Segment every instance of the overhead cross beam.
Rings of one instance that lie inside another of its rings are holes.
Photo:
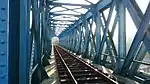
[[[83,13],[77,11],[74,9],[70,9],[66,7],[61,7],[64,8],[67,10],[68,10],[81,14]]]
[[[66,7],[61,7],[66,9],[62,10],[54,11],[55,13],[58,12],[63,12],[71,10],[71,11],[74,10],[74,11],[78,9],[83,9],[81,8],[76,8],[70,9]]]
[[[64,28],[64,29],[69,26],[65,25],[66,26],[58,26],[54,25],[56,26],[49,26],[53,28],[59,27],[60,28]]]
[[[64,27],[68,27],[68,24],[52,24],[49,26],[53,27],[51,26],[58,27],[62,27],[60,26]]]
[[[74,14],[69,14],[57,13],[52,12],[52,13],[49,14],[52,16],[56,16],[65,15],[77,17],[80,17],[80,15]]]
[[[66,20],[60,19],[62,20],[58,19],[60,20],[56,19],[51,19],[51,21],[65,21],[70,22],[74,22],[74,20]]]
[[[54,23],[50,25],[71,25],[69,24],[62,24],[58,23],[60,24],[58,24]]]
[[[49,5],[60,6],[64,5],[73,6],[80,6],[84,8],[90,8],[91,6],[92,5],[79,4],[66,3],[52,2],[54,3],[50,3]]]

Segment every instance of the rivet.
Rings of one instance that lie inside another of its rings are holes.
[[[1,65],[0,66],[1,67],[5,67],[5,65],[3,64]]]
[[[4,79],[6,77],[4,76],[0,76],[1,79]]]
[[[1,44],[4,44],[6,42],[3,40],[1,40]]]
[[[5,30],[1,30],[0,32],[3,33],[5,32]]]
[[[7,20],[2,19],[1,21],[3,22]]]
[[[6,54],[3,52],[1,52],[2,57],[4,55]]]
[[[5,8],[1,8],[1,10],[5,10]]]

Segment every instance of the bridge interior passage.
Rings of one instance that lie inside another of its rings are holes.
[[[150,84],[150,24],[150,0],[4,0],[0,2],[0,84],[40,84],[44,79],[49,78],[44,68],[45,66],[50,65],[49,62],[52,45],[51,37],[58,37],[60,41],[57,41],[58,45],[63,47],[72,53],[75,53],[85,59],[85,58],[89,60],[94,64],[101,65],[113,70],[113,73],[123,77],[126,77],[140,83],[146,84]]]

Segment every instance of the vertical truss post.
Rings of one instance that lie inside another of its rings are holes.
[[[71,35],[70,37],[69,40],[70,38],[69,50],[73,51],[72,50],[73,46],[72,47],[73,41],[73,35],[72,36],[71,34],[73,34],[73,32],[74,31],[70,31],[70,34]]]
[[[79,47],[79,43],[80,33],[77,25],[76,34],[76,38],[74,39],[76,39],[75,52],[78,53],[77,50],[78,52]]]
[[[9,43],[8,41],[9,45],[8,46],[9,50],[8,48],[9,54],[8,53],[9,57],[9,72],[8,77],[9,81],[7,81],[11,84],[11,83],[16,84],[20,83],[19,82],[19,35],[20,29],[19,31],[20,27],[20,0],[14,0],[16,1],[10,0],[4,0],[6,1],[2,1],[5,3],[0,3],[0,6],[3,8],[0,8],[4,10],[2,11],[6,11],[4,15],[7,15],[8,15],[7,13],[9,13],[9,16],[10,17],[7,16],[8,19],[9,17]],[[6,30],[3,32],[6,33],[7,33],[7,31],[5,31],[8,30],[7,28]],[[0,12],[0,13],[4,13],[5,12]],[[9,2],[9,7],[8,5]],[[4,34],[6,35],[8,34]]]
[[[48,9],[47,4],[42,10],[44,11],[41,13],[42,17],[42,23],[43,27],[42,25],[42,30],[43,34],[42,32],[42,38],[41,38],[43,41],[44,42],[40,44],[43,45],[43,51],[45,56],[49,57],[49,55],[51,51],[51,44],[52,32],[53,34],[52,28],[47,25],[50,24],[51,26],[51,23],[48,23],[48,18],[52,18],[50,17],[49,17],[48,13]],[[43,4],[42,2],[41,4]]]
[[[73,35],[73,46],[72,44],[73,48],[72,48],[74,53],[75,52],[76,52],[75,46],[76,48],[77,44],[76,46],[77,42],[77,36],[76,38],[77,34],[77,31],[76,26],[73,31],[74,32]]]
[[[8,38],[8,34],[9,22],[9,14],[8,16],[9,12],[9,5],[8,7],[9,3],[9,0],[3,0],[5,1],[1,1],[0,6],[0,47],[1,45],[0,50],[0,83],[3,84],[8,84],[8,70],[9,72],[8,63],[9,61],[8,60],[9,56],[8,51],[8,42],[9,44],[8,40],[9,42]]]
[[[68,46],[66,46],[68,49],[70,49],[70,38],[71,38],[71,36],[69,36],[69,33],[67,38],[67,44]],[[65,46],[65,45],[64,45]]]
[[[73,32],[74,31],[70,31],[70,35],[72,36],[69,37],[70,41],[69,39],[70,43],[69,41],[70,44],[69,45],[69,50],[73,51],[72,50],[73,45],[72,47],[73,41],[73,35],[71,35]]]
[[[74,42],[74,38],[73,40],[74,36],[74,32],[75,31],[71,30],[72,34],[71,32],[72,36],[71,34],[71,42],[70,47],[72,52],[73,50],[74,44],[73,46]]]
[[[34,33],[33,36],[35,44],[33,45],[35,45],[34,50],[34,60],[33,65],[34,67],[37,66],[36,69],[32,75],[32,79],[31,83],[37,83],[37,84],[41,82],[42,79],[41,68],[42,70],[41,66],[42,68],[41,63],[41,37],[40,33],[41,35],[40,22],[40,12],[38,4],[38,0],[31,0],[32,8],[32,16],[33,14],[32,19],[33,17],[32,21],[33,19],[32,28],[34,32],[32,33]]]
[[[121,69],[124,61],[124,59],[126,55],[126,28],[125,24],[126,26],[125,18],[126,14],[125,16],[126,13],[125,8],[123,1],[124,0],[116,0],[117,7],[116,5],[117,10],[116,8],[118,20],[119,25],[118,29],[119,27],[118,31],[119,29],[118,34],[119,32],[118,37],[118,57],[116,61],[116,73],[121,73]]]
[[[79,28],[79,24],[77,27],[77,35],[76,36],[77,40],[76,49],[76,53],[79,54],[79,53],[78,50],[79,52],[79,47],[80,43],[79,45],[80,39],[80,33],[81,33]]]
[[[100,14],[98,10],[96,9],[94,13],[94,18],[96,25],[96,53],[94,57],[94,63],[98,64],[99,59],[98,61],[98,59],[100,46],[101,39],[101,35],[100,22]]]
[[[20,52],[19,57],[20,55],[19,60],[19,84],[29,84],[29,61],[28,61],[30,53],[28,52],[30,52],[29,41],[30,43],[29,39],[30,35],[29,37],[30,27],[30,0],[20,0]]]
[[[33,25],[34,29],[35,33],[34,31],[35,35],[35,44],[36,46],[35,47],[36,51],[35,60],[36,58],[35,63],[42,63],[40,62],[41,58],[40,60],[41,55],[40,44],[41,46],[40,35],[40,20],[39,22],[40,18],[40,12],[38,6],[38,1],[36,0],[32,0],[32,4],[33,14]]]
[[[81,35],[81,44],[80,49],[80,53],[83,54],[84,50],[84,38],[85,40],[84,33],[84,29],[83,24],[82,22],[81,30],[82,34]]]
[[[83,58],[86,58],[89,50],[88,51],[89,44],[90,32],[88,25],[88,21],[84,16],[84,23],[83,24],[85,28],[85,35],[84,44],[85,42],[84,47]]]
[[[90,37],[90,43],[88,44],[92,46],[88,48],[91,48],[89,56],[90,56],[90,58],[96,54],[94,53],[96,50],[96,45],[95,38],[95,34],[93,34],[93,29],[92,31],[93,25],[94,21],[95,22],[94,18],[95,20],[94,15],[93,13],[92,19],[91,17],[92,21],[90,24],[90,32],[91,36],[90,34],[91,39]],[[95,30],[94,29],[94,31],[95,31]]]
[[[42,32],[43,39],[42,37],[43,41],[42,39],[43,53],[45,56],[47,54],[46,51],[46,43],[47,45],[46,40],[46,35],[47,31],[46,33],[47,23],[47,17],[46,19],[47,15],[46,12],[47,14],[47,8],[45,8],[43,14],[42,21],[43,19],[43,26],[42,30],[43,34]]]
[[[79,39],[78,48],[77,52],[80,54],[81,53],[81,49],[82,37],[83,31],[82,30],[81,23],[79,26]]]

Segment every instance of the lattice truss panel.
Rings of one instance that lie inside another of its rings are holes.
[[[66,28],[59,36],[60,40],[60,45],[61,45],[70,50],[78,54],[82,55],[83,58],[87,58],[93,61],[93,63],[100,64],[105,66],[114,70],[114,72],[123,75],[127,76],[137,81],[141,82],[147,80],[150,76],[150,61],[148,60],[150,51],[149,41],[150,41],[149,29],[150,17],[150,3],[148,0],[144,2],[141,2],[137,0],[101,0],[95,4],[92,4],[91,6],[85,14],[80,16],[81,17]]]

